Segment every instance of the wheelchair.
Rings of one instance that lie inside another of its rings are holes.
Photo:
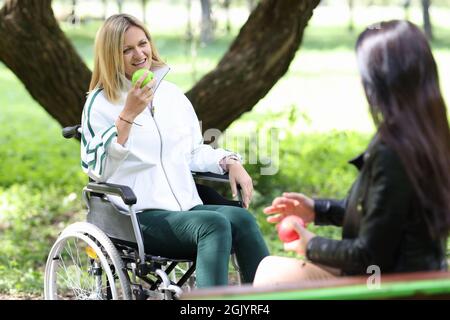
[[[157,300],[167,300],[178,299],[183,292],[192,290],[195,286],[195,256],[178,259],[153,255],[145,250],[139,222],[139,212],[134,211],[133,206],[137,200],[131,188],[127,186],[107,183],[97,183],[89,179],[89,183],[84,188],[82,193],[87,209],[86,221],[73,223],[65,228],[59,235],[51,249],[46,262],[44,280],[44,298],[49,300],[62,299],[93,300],[129,300],[133,299],[140,300],[152,299]],[[226,199],[210,186],[198,183],[198,180],[228,182],[228,175],[193,172],[199,196],[205,204],[229,205],[243,207],[240,185],[238,187],[238,201]],[[81,137],[80,125],[63,128],[63,136],[68,139]],[[108,200],[107,195],[120,196],[128,208],[127,212],[121,211]],[[240,284],[240,275],[235,256],[231,251],[231,261],[237,273],[237,283]]]

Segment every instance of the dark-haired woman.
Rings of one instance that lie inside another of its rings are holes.
[[[296,223],[290,225],[300,236],[300,240],[285,244],[285,250],[293,250],[307,257],[307,261],[284,257],[268,256],[260,263],[255,278],[254,285],[280,284],[294,281],[332,278],[341,275],[362,275],[377,269],[382,273],[409,272],[431,270],[447,270],[446,253],[446,243],[450,225],[450,133],[446,112],[446,107],[440,91],[437,68],[430,47],[424,34],[412,23],[405,21],[389,21],[370,26],[359,36],[356,46],[357,58],[363,85],[377,132],[365,152],[351,162],[361,171],[345,200],[313,199],[299,193],[285,193],[273,200],[272,205],[265,209],[269,222],[276,223],[287,215],[298,215],[307,223],[342,226],[342,240],[334,240],[317,236]]]

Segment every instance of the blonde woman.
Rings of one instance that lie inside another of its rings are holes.
[[[233,247],[245,282],[252,282],[259,262],[269,253],[254,217],[246,209],[237,207],[204,205],[198,194],[190,171],[221,173],[228,172],[232,189],[235,194],[236,182],[242,186],[244,204],[247,209],[251,200],[253,188],[251,179],[241,164],[239,156],[223,149],[214,149],[204,144],[198,120],[191,103],[178,87],[163,79],[170,69],[161,59],[146,27],[134,17],[122,13],[108,18],[97,34],[95,46],[95,63],[87,101],[83,110],[81,155],[83,170],[95,181],[115,183],[129,186],[137,196],[136,210],[145,210],[139,215],[146,251],[152,254],[176,258],[196,257],[197,287],[227,285],[229,255]],[[144,68],[153,71],[154,79],[141,88],[146,73],[133,85],[130,80],[135,71]],[[109,197],[117,207],[126,207],[119,197]]]

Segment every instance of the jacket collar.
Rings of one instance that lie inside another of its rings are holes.
[[[156,80],[155,89],[154,87],[154,92],[156,92],[156,91],[159,86],[161,82],[170,70],[170,67],[166,65],[163,65],[163,66],[155,68],[153,67],[150,69],[153,73]]]
[[[360,171],[362,168],[364,164],[369,158],[371,155],[373,149],[377,144],[379,141],[379,137],[378,132],[372,139],[365,151],[354,158],[348,161],[348,163],[353,165]]]
[[[364,162],[364,159],[365,151],[357,156],[349,160],[348,163],[353,165],[360,171],[363,166]]]

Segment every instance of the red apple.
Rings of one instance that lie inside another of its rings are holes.
[[[280,240],[284,242],[290,242],[299,239],[299,234],[292,228],[291,224],[294,222],[300,223],[299,224],[304,227],[305,226],[304,221],[299,217],[294,215],[290,215],[288,216],[287,216],[278,224],[276,226]]]

